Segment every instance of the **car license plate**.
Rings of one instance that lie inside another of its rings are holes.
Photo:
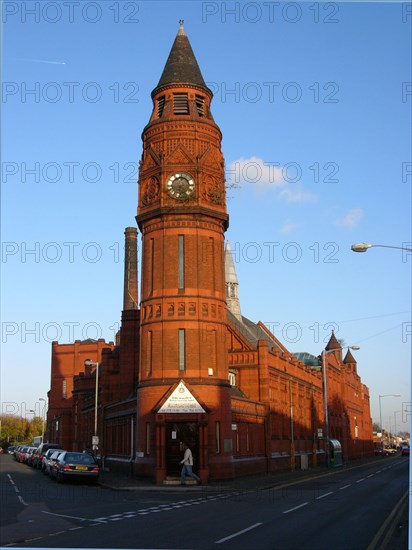
[[[75,469],[78,470],[83,471],[87,471],[88,469],[88,467],[86,466],[76,466]]]

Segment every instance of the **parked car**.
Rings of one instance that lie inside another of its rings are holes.
[[[29,447],[27,446],[20,446],[17,452],[16,459],[17,461],[22,463],[24,462],[26,453]]]
[[[9,446],[7,449],[7,453],[10,454],[14,454],[14,452],[16,448],[16,446]]]
[[[51,467],[50,476],[51,478],[61,482],[67,479],[83,479],[97,482],[99,475],[99,467],[95,458],[90,454],[86,452],[73,452],[63,451]]]
[[[43,473],[50,475],[51,470],[53,463],[57,460],[59,456],[65,450],[61,449],[49,449],[43,458],[42,465],[41,470],[42,468]]]
[[[55,449],[59,449],[61,445],[57,444],[47,443],[42,443],[37,449],[35,455],[34,453],[33,462],[33,466],[36,468],[40,469],[42,465],[42,461],[45,454],[47,450],[54,448]]]
[[[403,446],[401,449],[401,456],[409,456],[410,454],[410,447],[408,446]]]
[[[13,453],[13,456],[16,461],[17,461],[17,457],[19,450],[21,447],[21,445],[17,445]]]
[[[28,448],[25,455],[24,462],[26,464],[30,466],[33,466],[33,456],[37,449],[37,447],[28,447]]]
[[[395,454],[397,454],[397,452],[396,448],[390,446],[386,446],[384,450],[384,454],[387,456]]]

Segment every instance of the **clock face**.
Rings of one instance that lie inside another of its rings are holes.
[[[166,185],[168,193],[173,197],[179,200],[186,200],[194,194],[195,187],[195,183],[191,176],[184,173],[176,173],[169,178]]]

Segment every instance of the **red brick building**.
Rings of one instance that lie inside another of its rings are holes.
[[[262,323],[256,324],[241,315],[236,273],[229,245],[224,246],[224,237],[228,224],[225,196],[224,158],[221,149],[221,133],[211,114],[212,93],[206,86],[182,24],[158,84],[152,93],[153,111],[142,135],[143,149],[139,173],[139,196],[137,222],[141,235],[142,258],[140,303],[138,298],[137,229],[126,228],[124,299],[121,325],[116,344],[89,341],[66,345],[53,344],[48,434],[66,447],[80,450],[91,446],[95,415],[98,420],[99,447],[108,468],[126,467],[159,483],[178,473],[183,442],[189,442],[195,458],[195,467],[204,481],[298,466],[301,455],[307,455],[313,465],[324,458],[324,440],[317,437],[324,424],[322,373],[317,358],[306,354],[291,354]],[[325,356],[328,390],[329,436],[341,442],[345,459],[373,453],[372,432],[368,389],[358,376],[356,362],[349,351],[343,359],[341,345],[332,334]],[[98,370],[82,367],[85,357],[99,363]],[[64,400],[62,386],[66,379]]]

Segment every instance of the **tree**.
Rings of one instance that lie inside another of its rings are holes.
[[[0,444],[1,446],[7,448],[8,444],[23,443],[30,443],[34,437],[42,434],[42,421],[41,417],[36,417],[29,419],[12,415],[1,415],[0,418],[1,425]]]

